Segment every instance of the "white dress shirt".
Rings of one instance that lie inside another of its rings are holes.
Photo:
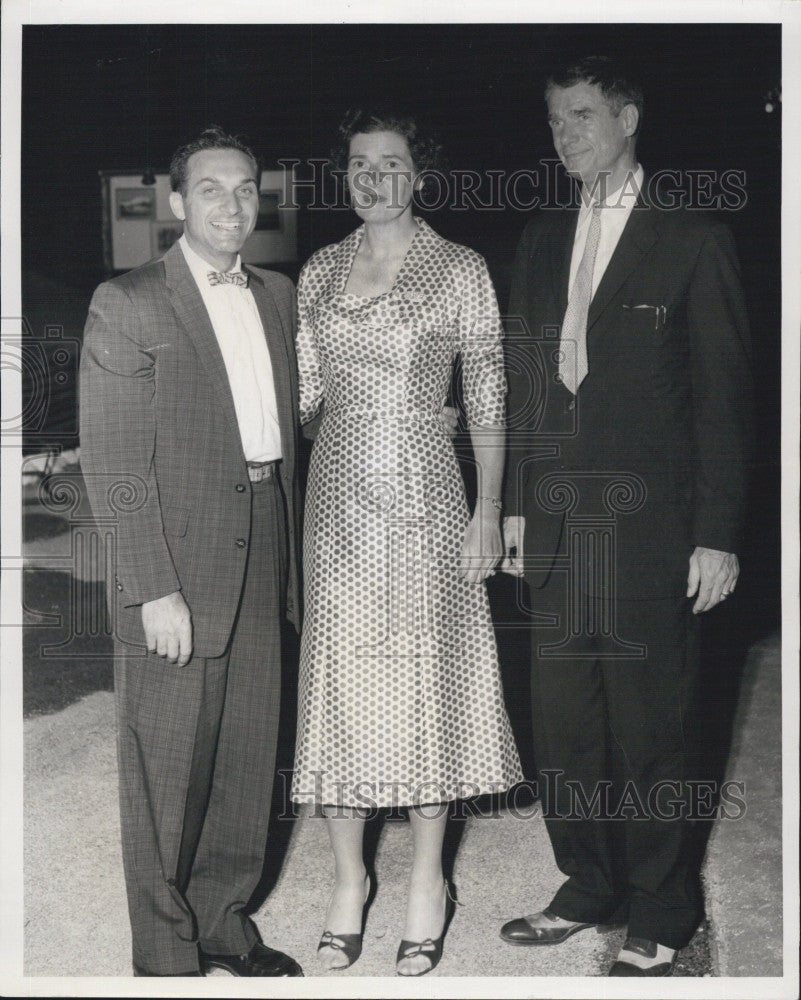
[[[216,269],[196,253],[182,235],[179,244],[206,306],[224,361],[233,398],[245,459],[250,462],[272,461],[282,457],[280,431],[271,360],[256,302],[250,289],[232,284],[210,285],[207,273]],[[241,260],[238,254],[233,270],[241,270]]]
[[[613,254],[639,195],[644,175],[643,168],[638,164],[635,172],[618,191],[609,193],[601,204],[600,220],[601,230],[593,273],[592,294],[594,295]],[[572,255],[568,288],[572,289],[585,246],[592,213],[593,202],[589,200],[584,191],[575,235]]]

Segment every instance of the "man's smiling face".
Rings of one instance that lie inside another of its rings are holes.
[[[244,153],[235,149],[210,149],[194,153],[187,162],[186,184],[183,192],[171,192],[170,205],[176,216],[184,222],[184,234],[191,248],[211,265],[220,270],[228,270],[234,265],[237,255],[256,224],[259,202],[256,164]]]
[[[635,142],[638,114],[634,104],[626,104],[616,113],[597,85],[582,82],[566,88],[552,87],[547,91],[548,118],[556,151],[570,175],[580,179],[588,189],[592,190],[597,180],[602,176],[607,191],[614,191],[624,183],[627,172],[636,169]]]

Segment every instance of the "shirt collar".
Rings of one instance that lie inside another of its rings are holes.
[[[622,186],[608,195],[600,205],[601,209],[610,208],[619,208],[625,210],[629,210],[633,208],[640,194],[644,178],[644,171],[639,162],[633,174],[628,174]],[[584,190],[582,188],[581,207],[581,213],[582,217],[590,213],[596,202],[592,200],[588,205]]]
[[[213,287],[208,284],[207,276],[209,272],[218,270],[213,265],[208,262],[193,250],[186,239],[185,234],[182,234],[178,241],[187,263],[194,278],[198,284],[204,283],[209,287]],[[237,253],[236,261],[230,271],[240,271],[242,268],[241,256]]]

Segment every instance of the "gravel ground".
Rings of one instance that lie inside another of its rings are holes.
[[[31,976],[124,976],[130,973],[130,940],[120,859],[112,694],[99,691],[54,714],[30,718],[25,725],[25,974]],[[452,925],[441,965],[431,977],[476,976],[529,977],[603,976],[623,940],[622,927],[604,934],[588,931],[553,949],[518,949],[503,945],[496,937],[500,923],[544,903],[560,882],[540,815],[525,820],[493,812],[454,823],[449,853],[455,856],[453,875],[461,904]],[[278,880],[254,916],[266,942],[292,953],[303,965],[309,978],[317,975],[315,949],[331,879],[331,867],[323,821],[304,813],[298,820],[277,821],[276,853],[267,860]],[[408,824],[394,819],[372,830],[379,889],[369,917],[363,957],[337,979],[392,975],[394,950],[402,930],[405,879],[411,852]],[[676,969],[679,976],[707,975],[710,970],[706,933],[703,927]],[[320,978],[319,990],[330,986]]]
[[[79,596],[83,607],[98,607],[103,598],[90,566],[75,582],[67,572],[71,537],[33,506],[27,513],[38,516],[26,538],[24,702],[25,796],[25,974],[27,995],[81,995],[81,976],[124,977],[130,974],[130,940],[119,846],[110,638],[101,632],[76,634],[70,623]],[[496,935],[501,922],[543,905],[560,882],[540,815],[522,821],[502,811],[451,824],[449,856],[460,902],[438,970],[416,984],[400,983],[408,995],[481,996],[565,995],[569,977],[603,977],[623,941],[624,929],[585,932],[554,949],[516,949],[502,944]],[[730,773],[739,777],[756,762],[759,796],[747,822],[715,828],[705,874],[713,926],[705,920],[677,962],[675,978],[707,977],[736,963],[741,975],[777,974],[781,967],[780,944],[762,972],[760,943],[739,918],[752,897],[781,890],[778,776],[778,647],[773,641],[751,656],[737,728]],[[291,987],[297,996],[388,996],[400,986],[392,965],[402,926],[406,874],[411,852],[408,824],[395,820],[371,827],[378,891],[368,919],[363,955],[355,967],[328,979],[319,975],[314,952],[331,883],[331,865],[323,822],[305,814],[276,822],[254,916],[266,942],[290,952],[303,964],[307,978]],[[527,732],[526,695],[519,689],[522,648],[515,648],[499,633],[507,699],[515,731]],[[280,740],[284,767],[291,766],[292,727],[289,720]],[[101,989],[109,995],[125,995],[142,981],[122,981],[117,994],[110,983]],[[617,995],[599,980],[585,995]],[[466,987],[462,976],[481,977],[487,987]],[[295,718],[290,681],[284,717]],[[509,599],[496,589],[495,600]],[[683,995],[697,995],[691,986]]]

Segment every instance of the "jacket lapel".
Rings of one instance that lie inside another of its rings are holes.
[[[551,270],[551,287],[556,290],[557,303],[560,322],[566,310],[568,301],[570,268],[576,229],[578,222],[578,208],[558,213],[555,217],[557,223],[552,244],[552,252],[548,254]]]
[[[638,200],[632,211],[615,250],[590,304],[588,319],[588,333],[630,274],[647,258],[659,235],[654,223],[652,211],[642,200]]]
[[[219,404],[222,408],[241,450],[241,441],[235,407],[226,368],[213,327],[201,295],[179,246],[176,242],[164,256],[166,282],[175,312],[190,339],[194,342],[199,356],[211,382],[215,387]]]

